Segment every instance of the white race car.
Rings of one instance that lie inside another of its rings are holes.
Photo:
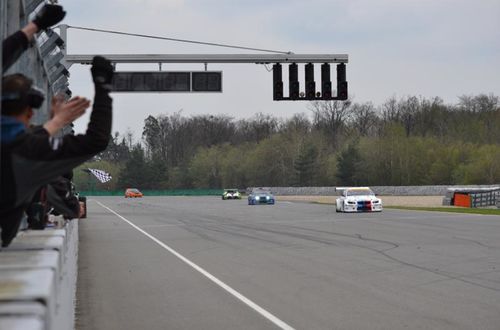
[[[374,193],[370,188],[366,187],[346,187],[340,188],[340,187],[335,189],[341,191],[342,191],[342,195],[336,199],[336,212],[381,212],[383,208],[382,204],[382,200],[376,197]]]

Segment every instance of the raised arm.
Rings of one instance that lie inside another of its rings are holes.
[[[60,22],[64,17],[66,13],[61,6],[57,5],[46,4],[37,15],[34,20],[18,31],[7,38],[2,43],[2,72],[5,73],[17,60],[28,47],[29,43],[37,32],[44,30]]]

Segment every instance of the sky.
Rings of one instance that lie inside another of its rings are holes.
[[[419,96],[424,97],[441,97],[446,103],[455,104],[461,95],[475,95],[481,93],[500,95],[500,0],[490,0],[266,0],[58,0],[68,13],[63,23],[70,25],[169,37],[222,43],[311,54],[348,54],[347,75],[350,95],[355,102],[371,102],[378,106],[391,97]],[[178,111],[187,116],[201,114],[224,114],[238,119],[250,117],[259,112],[285,118],[297,113],[310,113],[307,102],[272,101],[272,74],[263,65],[247,64],[208,64],[208,70],[223,71],[223,93],[211,94],[136,93],[113,94],[114,106],[113,132],[132,131],[136,139],[140,138],[145,118],[149,115],[171,114]],[[215,53],[226,54],[255,52],[121,36],[68,29],[67,54],[167,54],[180,53],[203,54]],[[88,66],[73,65],[70,70],[70,88],[74,95],[93,97],[93,87]],[[119,64],[117,71],[158,71],[158,64]],[[163,65],[163,70],[199,71],[204,69],[202,64]],[[85,131],[88,120],[88,114],[74,123],[77,133]],[[317,64],[316,85],[320,84]],[[303,65],[299,77],[303,78]]]

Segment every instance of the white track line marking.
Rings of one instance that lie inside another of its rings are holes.
[[[238,299],[261,315],[266,318],[280,328],[286,330],[294,330],[294,328],[289,325],[258,305],[235,290],[211,274],[170,247],[122,216],[110,208],[96,200],[93,200],[98,204],[112,213],[146,236],[166,250],[193,268],[223,289]]]

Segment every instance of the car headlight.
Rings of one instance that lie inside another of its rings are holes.
[[[256,196],[255,199],[258,200],[261,198],[258,196]]]
[[[270,198],[270,196],[266,196],[266,199],[269,200]]]
[[[348,201],[350,200],[346,201],[346,204],[355,204],[355,201]]]

